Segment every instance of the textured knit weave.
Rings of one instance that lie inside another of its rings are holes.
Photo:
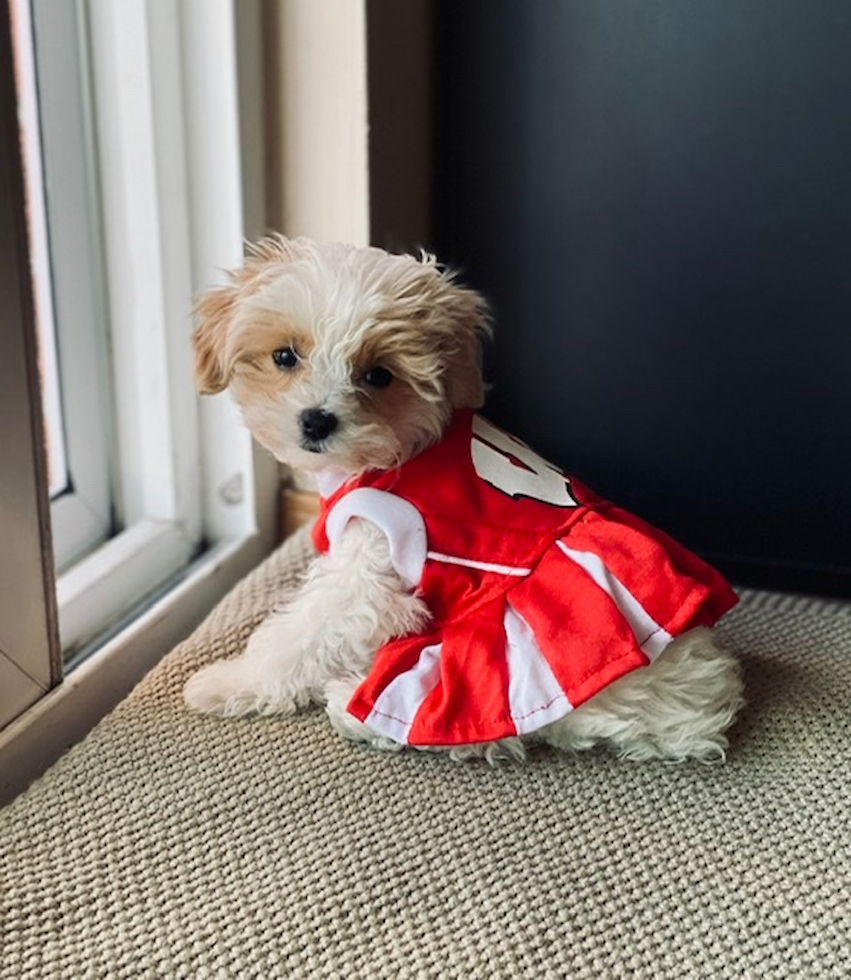
[[[542,749],[525,765],[454,764],[441,755],[412,752],[389,756],[341,742],[318,709],[295,718],[220,721],[187,713],[179,694],[187,675],[212,658],[235,656],[281,586],[291,586],[308,558],[302,535],[249,577],[81,744],[0,815],[0,977],[9,980],[53,978],[474,978],[810,978],[851,976],[851,731],[851,606],[748,593],[722,624],[722,639],[743,658],[750,705],[733,731],[729,761],[722,766],[623,763],[597,752],[574,757]]]

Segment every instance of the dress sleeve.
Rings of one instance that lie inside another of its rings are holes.
[[[408,589],[414,589],[420,582],[427,555],[427,534],[424,519],[415,506],[406,500],[388,491],[362,487],[345,494],[331,508],[324,523],[329,548],[333,554],[335,544],[340,540],[347,524],[353,518],[359,518],[371,522],[383,531],[389,542],[393,566]]]

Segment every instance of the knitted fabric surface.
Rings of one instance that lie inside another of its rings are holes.
[[[818,978],[851,976],[851,862],[849,826],[851,807],[851,606],[748,592],[720,625],[721,639],[743,660],[749,705],[733,730],[728,762],[721,766],[624,763],[598,751],[575,756],[539,749],[526,765],[457,764],[435,753],[382,754],[341,741],[318,708],[296,717],[222,721],[186,712],[179,692],[188,675],[210,659],[235,656],[281,591],[294,586],[308,559],[307,538],[301,534],[254,572],[79,745],[0,815],[0,976],[5,980],[60,978],[456,978],[653,978]]]
[[[442,440],[393,470],[368,472],[325,495],[313,539],[319,551],[332,550],[352,516],[368,520],[385,532],[396,571],[422,597],[432,616],[424,632],[395,639],[379,649],[369,675],[353,696],[347,710],[372,729],[398,742],[424,746],[485,742],[533,732],[555,721],[623,675],[654,661],[674,638],[694,626],[711,625],[735,604],[736,596],[718,572],[659,529],[596,495],[537,455],[529,447],[471,411],[457,412]]]

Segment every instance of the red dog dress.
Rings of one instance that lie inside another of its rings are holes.
[[[430,746],[477,743],[532,732],[559,719],[623,674],[651,663],[677,635],[697,625],[711,625],[738,600],[721,575],[666,534],[596,496],[480,416],[467,411],[457,413],[442,440],[395,470],[370,472],[324,495],[313,541],[320,552],[331,550],[352,517],[372,521],[388,536],[393,564],[405,584],[422,596],[433,616],[425,633],[393,639],[378,650],[371,671],[353,695],[347,710],[375,731],[403,744]]]

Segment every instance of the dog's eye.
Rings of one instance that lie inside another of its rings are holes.
[[[299,358],[295,350],[291,347],[278,348],[272,352],[272,358],[275,364],[280,368],[285,370],[289,370],[297,366]]]
[[[389,386],[393,380],[393,376],[390,371],[382,367],[373,367],[364,375],[364,379],[367,384],[376,388],[385,388]]]

